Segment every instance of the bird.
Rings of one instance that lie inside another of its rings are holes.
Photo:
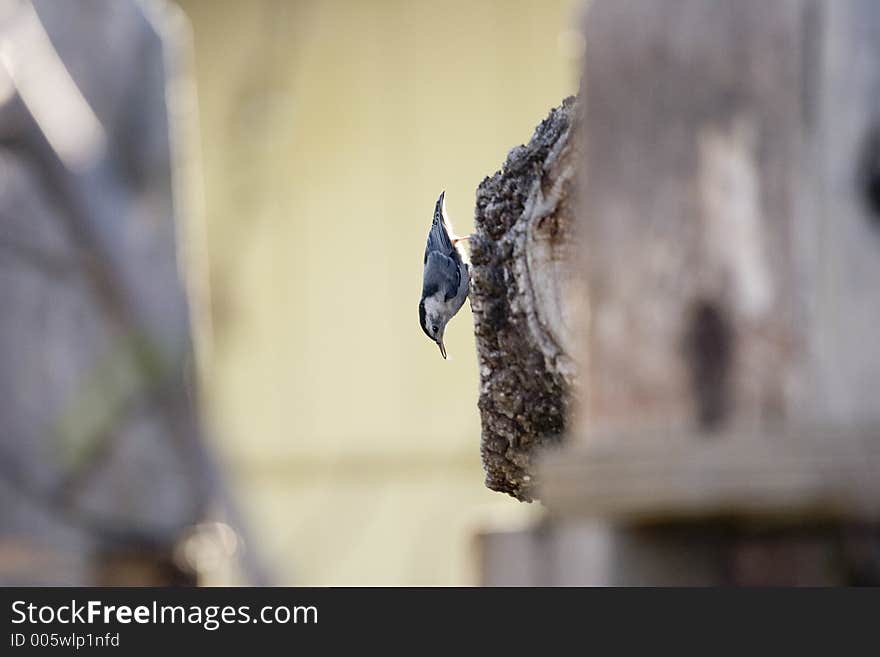
[[[423,281],[419,311],[420,325],[425,334],[438,345],[442,356],[446,360],[447,354],[444,342],[444,335],[447,324],[460,309],[468,296],[470,277],[469,266],[464,255],[459,249],[457,245],[471,236],[455,237],[445,209],[445,191],[442,191],[436,203],[431,226],[428,234],[424,257]]]

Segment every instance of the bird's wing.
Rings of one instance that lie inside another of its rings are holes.
[[[444,300],[449,300],[457,294],[461,279],[461,274],[457,261],[437,251],[429,251],[426,256],[423,280],[423,289],[422,294],[423,298],[433,296],[439,289],[443,292]]]
[[[455,250],[450,236],[450,232],[448,222],[445,216],[445,209],[444,204],[445,192],[440,195],[436,204],[433,218],[431,228],[428,235],[425,257],[427,263],[428,252],[437,251],[448,256]]]

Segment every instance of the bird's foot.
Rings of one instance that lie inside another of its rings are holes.
[[[452,239],[453,244],[456,244],[463,241],[469,240],[471,237],[471,235],[466,235],[468,236],[456,237]]]

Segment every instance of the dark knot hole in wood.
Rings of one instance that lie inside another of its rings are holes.
[[[703,429],[709,431],[719,428],[728,414],[730,372],[733,343],[733,335],[723,311],[714,303],[706,300],[698,300],[693,305],[690,312],[684,336],[684,350],[688,365],[698,424]]]
[[[859,197],[863,199],[869,220],[880,230],[880,125],[874,125],[870,129],[864,142],[863,151],[858,168]]]

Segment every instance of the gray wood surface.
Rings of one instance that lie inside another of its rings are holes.
[[[843,498],[856,514],[875,509],[876,442],[880,439],[880,344],[875,336],[880,314],[880,224],[868,198],[878,142],[873,141],[880,88],[880,8],[871,2],[710,2],[678,0],[665,4],[598,1],[591,6],[586,25],[580,202],[580,258],[587,323],[581,327],[580,373],[585,387],[572,427],[578,443],[614,453],[620,480],[600,474],[612,461],[601,459],[578,477],[602,499],[632,502],[642,490],[644,504],[657,512],[670,492],[668,513],[716,506],[725,512],[745,499],[754,513],[762,498],[769,510],[798,500],[813,506],[827,496],[827,505],[844,513]],[[644,471],[643,457],[658,467]],[[614,489],[602,493],[600,479]],[[565,469],[565,455],[554,461]]]
[[[794,243],[805,109],[802,105],[804,2],[674,0],[670,3],[600,1],[592,5],[586,23],[585,83],[581,201],[581,265],[590,317],[579,334],[584,346],[581,366],[585,387],[578,423],[583,435],[616,431],[694,431],[734,425],[756,428],[772,425],[788,415],[797,383],[795,366],[805,351]]]

